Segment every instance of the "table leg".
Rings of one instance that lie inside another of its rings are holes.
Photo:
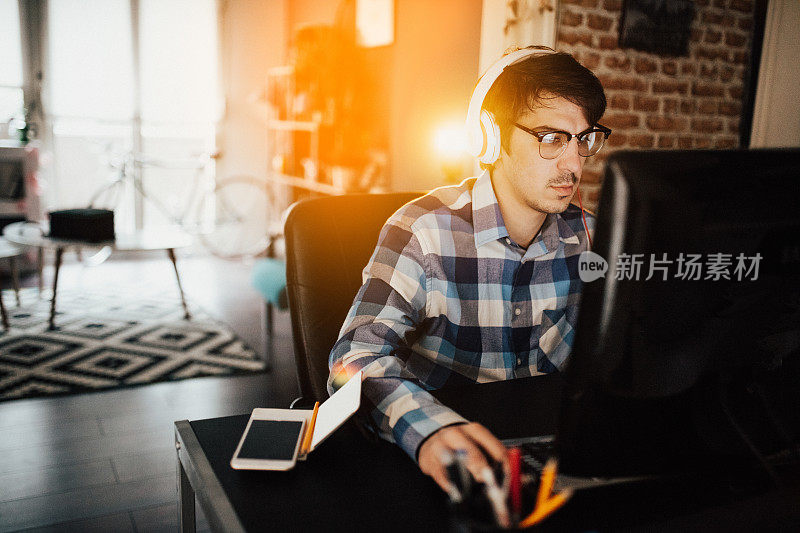
[[[179,290],[181,298],[181,302],[184,310],[184,318],[188,321],[191,317],[185,298],[184,292],[182,288],[179,272],[177,266],[175,253],[173,247],[166,250],[172,263],[174,269]]]
[[[44,252],[44,248],[39,247],[37,253],[37,261],[38,283],[38,289],[40,297],[43,290],[43,276]]]
[[[0,316],[2,320],[2,324],[5,330],[9,330],[9,324],[7,312],[2,298],[2,291],[0,288]]]
[[[58,278],[64,249],[60,247],[56,249],[54,278],[53,281],[52,291],[51,306],[49,321],[49,330],[55,330],[56,328],[54,322],[56,307],[56,302]]]
[[[184,532],[196,532],[195,502],[195,493],[179,457],[177,463],[178,491],[179,495],[178,512],[178,517],[179,531]]]
[[[13,289],[14,289],[17,303],[17,307],[21,307],[20,293],[20,289],[18,271],[16,257],[12,257],[9,258]]]

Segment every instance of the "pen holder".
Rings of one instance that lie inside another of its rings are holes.
[[[450,529],[452,533],[492,532],[507,531],[523,531],[514,525],[508,528],[503,528],[497,524],[492,506],[489,500],[486,496],[483,484],[476,484],[463,501],[459,503],[450,502]],[[522,503],[521,518],[526,517],[532,512],[536,501],[538,483],[529,480],[527,483],[523,483],[521,492]]]

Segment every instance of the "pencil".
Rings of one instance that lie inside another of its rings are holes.
[[[320,403],[317,401],[314,406],[310,421],[309,421],[305,436],[301,446],[301,454],[307,454],[310,452],[310,448],[312,441],[316,419]]]

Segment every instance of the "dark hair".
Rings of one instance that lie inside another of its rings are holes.
[[[482,108],[492,113],[500,129],[502,146],[507,152],[511,129],[526,106],[530,111],[544,104],[549,95],[566,99],[581,108],[589,124],[594,125],[599,121],[606,109],[606,99],[602,85],[596,76],[569,54],[561,52],[532,56],[506,67],[489,90],[483,104]],[[529,48],[552,50],[546,47],[536,46]],[[483,169],[491,166],[482,164]]]

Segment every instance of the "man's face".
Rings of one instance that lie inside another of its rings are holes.
[[[511,127],[507,153],[503,149],[492,174],[498,200],[515,203],[541,213],[561,213],[567,208],[579,184],[585,159],[578,155],[577,140],[573,137],[562,154],[552,160],[540,157],[539,142],[536,137],[516,127]],[[564,98],[543,99],[539,107],[532,111],[527,109],[516,119],[519,124],[535,131],[548,131],[559,130],[576,134],[584,131],[590,127],[581,108]]]

